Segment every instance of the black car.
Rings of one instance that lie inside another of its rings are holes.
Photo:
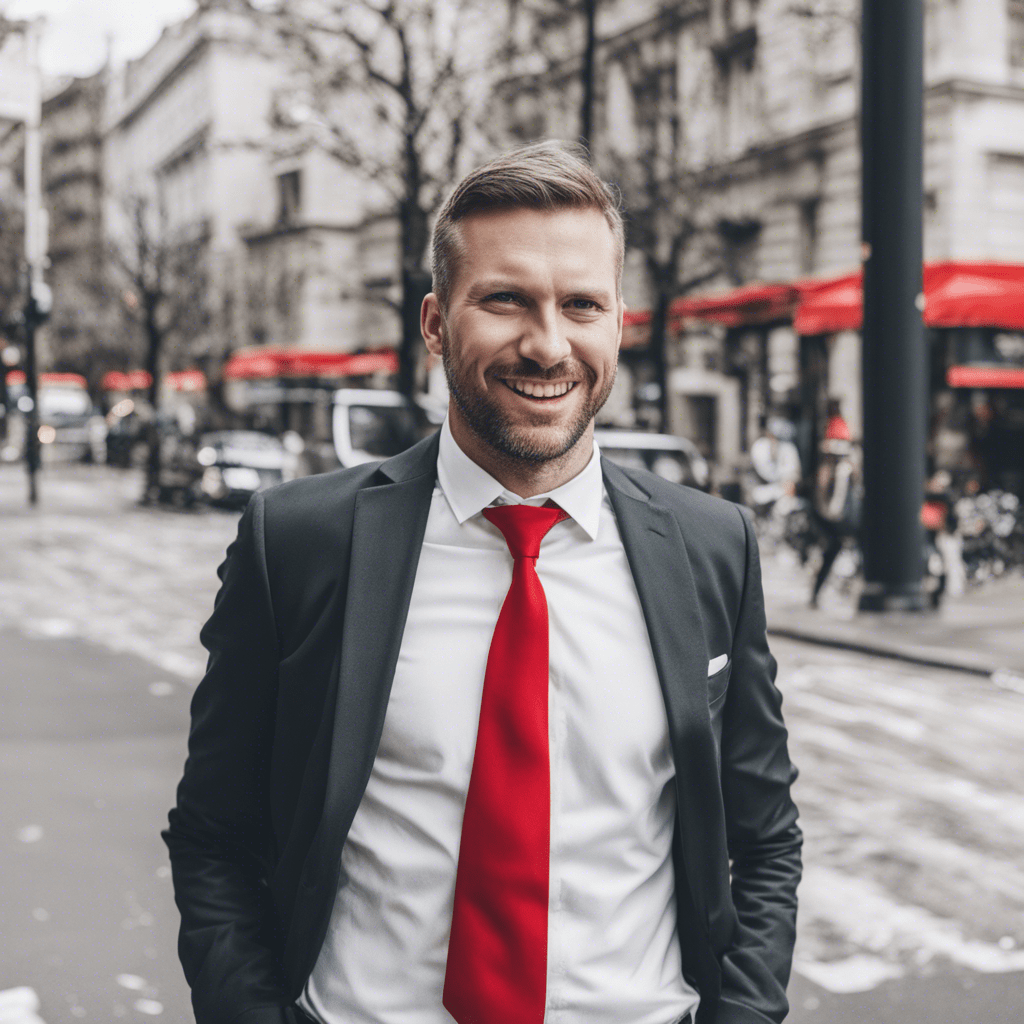
[[[195,458],[202,470],[199,487],[205,499],[214,504],[239,507],[244,506],[255,492],[275,485],[295,475],[295,458],[277,437],[255,431],[239,430],[225,430],[202,435],[198,443]]]

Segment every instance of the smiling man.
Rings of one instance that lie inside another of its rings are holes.
[[[436,222],[433,244],[434,291],[423,303],[422,328],[428,349],[443,360],[452,400],[441,433],[388,461],[287,484],[253,498],[220,573],[223,585],[202,636],[210,666],[194,697],[188,761],[167,832],[182,923],[179,948],[200,1024],[682,1024],[759,1024],[783,1021],[794,935],[800,844],[775,663],[767,648],[758,556],[749,522],[735,506],[640,471],[624,471],[599,457],[593,421],[613,386],[622,325],[623,226],[614,193],[573,149],[550,143],[519,149],[476,170],[459,183]]]

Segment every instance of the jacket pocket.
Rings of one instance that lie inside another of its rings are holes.
[[[724,699],[726,695],[732,665],[731,658],[723,668],[707,678],[708,696],[708,702],[711,709],[716,709]]]

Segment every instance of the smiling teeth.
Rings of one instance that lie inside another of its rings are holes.
[[[575,382],[565,382],[557,384],[534,384],[529,382],[509,381],[509,385],[518,392],[529,396],[549,398],[564,395],[574,386]]]

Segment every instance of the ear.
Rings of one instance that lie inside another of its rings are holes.
[[[443,328],[443,318],[438,298],[435,293],[431,292],[425,296],[421,308],[421,332],[429,352],[438,357],[442,355]]]

